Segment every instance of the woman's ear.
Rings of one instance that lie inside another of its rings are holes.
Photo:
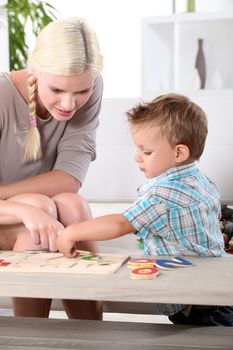
[[[33,75],[37,80],[39,72],[39,71],[37,67],[33,64],[30,62],[30,65],[28,67],[28,72]]]
[[[175,161],[178,163],[182,163],[188,160],[188,159],[190,155],[190,153],[189,149],[186,145],[182,144],[178,144],[177,146],[176,144],[175,151]]]

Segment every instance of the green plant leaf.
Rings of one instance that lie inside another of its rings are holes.
[[[34,35],[38,35],[39,32],[50,22],[56,19],[56,14],[57,10],[52,5],[45,1],[39,0],[8,0],[8,3],[6,7],[8,14],[9,37],[10,65],[10,70],[15,70],[22,69],[26,68],[28,56],[28,46],[26,40],[25,28],[29,20],[32,27],[32,31]]]

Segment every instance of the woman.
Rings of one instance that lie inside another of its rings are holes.
[[[35,47],[29,57],[27,70],[0,73],[0,199],[4,201],[0,203],[0,248],[5,250],[46,249],[56,251],[56,241],[58,233],[63,227],[90,218],[91,213],[87,203],[78,193],[91,161],[95,159],[95,137],[102,96],[102,79],[100,74],[103,66],[103,61],[96,35],[83,18],[68,18],[54,21],[45,27],[37,38]],[[14,315],[21,316],[48,317],[52,300],[13,298]],[[102,319],[101,303],[89,301],[72,301],[64,300],[63,304],[69,318]],[[30,206],[34,208],[33,222],[25,221],[25,210],[20,211],[20,215],[13,215],[11,211],[3,211],[5,201],[9,205],[17,205],[21,207]],[[93,242],[83,242],[77,248],[94,251],[97,249]],[[39,209],[35,214],[35,207]],[[45,214],[48,219],[43,219]]]

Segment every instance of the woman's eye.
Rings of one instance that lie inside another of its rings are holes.
[[[52,92],[56,94],[60,93],[62,91],[58,89],[51,89]]]
[[[80,94],[84,95],[88,93],[89,93],[90,90],[88,89],[89,90],[84,90],[76,93],[77,95]]]
[[[147,156],[151,155],[152,152],[143,152],[143,154]]]

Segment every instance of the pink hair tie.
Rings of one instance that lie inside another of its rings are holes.
[[[30,123],[32,128],[36,128],[37,127],[37,123],[36,116],[35,116],[30,119]]]

